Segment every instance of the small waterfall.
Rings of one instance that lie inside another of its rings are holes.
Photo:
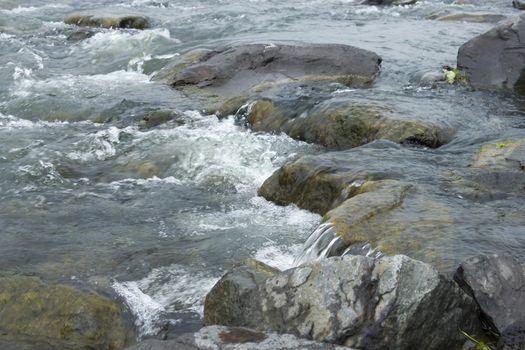
[[[293,266],[298,266],[307,262],[318,260],[332,256],[359,255],[376,258],[382,257],[383,253],[376,248],[373,248],[369,241],[357,242],[348,246],[341,254],[340,252],[344,242],[342,238],[338,236],[334,226],[330,223],[323,223],[314,230],[305,243],[301,252],[296,257],[294,260]]]

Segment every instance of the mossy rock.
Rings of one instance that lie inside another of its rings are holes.
[[[377,139],[384,139],[403,144],[416,144],[428,147],[435,148],[447,143],[451,139],[453,132],[448,128],[415,119],[397,118],[391,110],[382,106],[330,100],[318,102],[314,99],[308,101],[288,99],[274,101],[268,98],[262,98],[245,105],[238,111],[236,118],[245,122],[252,130],[286,134],[295,139],[324,146],[330,149],[346,149],[356,147],[370,142]]]
[[[146,29],[150,27],[150,23],[146,17],[133,15],[129,16],[119,17],[98,17],[91,15],[72,15],[65,18],[64,21],[65,24],[75,25],[83,27],[87,27],[116,28]]]
[[[151,128],[167,123],[171,121],[177,126],[184,125],[185,121],[181,115],[175,111],[167,110],[159,110],[147,112],[144,116],[142,121],[140,125],[142,129],[147,129]]]
[[[224,275],[221,279],[206,296],[204,308],[204,317],[203,322],[205,325],[228,324],[242,326],[236,322],[245,316],[246,305],[241,301],[246,300],[250,300],[250,295],[255,292],[258,286],[264,283],[268,279],[281,272],[279,270],[254,259],[247,259],[244,263],[236,267]]]
[[[107,298],[90,292],[83,292],[72,287],[61,285],[46,285],[39,279],[35,277],[14,276],[0,278],[0,342],[17,342],[33,344],[43,343],[54,349],[120,349],[133,342],[134,333],[130,324],[124,317],[125,310],[119,305]]]
[[[495,170],[525,170],[525,138],[520,139],[503,140],[498,142],[488,143],[482,146],[481,147],[472,165],[474,167]]]

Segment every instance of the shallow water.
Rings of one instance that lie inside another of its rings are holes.
[[[323,153],[321,149],[283,136],[253,133],[234,123],[233,118],[219,120],[202,112],[200,103],[150,79],[153,74],[191,49],[249,42],[328,42],[348,44],[370,49],[383,57],[382,72],[372,88],[363,90],[344,89],[334,92],[337,98],[379,103],[396,110],[398,117],[415,117],[446,125],[456,130],[453,141],[437,150],[405,147],[386,151],[363,148],[355,152],[356,167],[382,169],[428,187],[432,196],[458,210],[451,214],[458,224],[453,247],[436,237],[436,247],[449,254],[449,262],[480,252],[502,252],[525,258],[523,193],[492,200],[467,200],[458,193],[445,193],[454,171],[467,166],[481,143],[525,135],[524,103],[519,96],[475,91],[464,87],[420,86],[417,76],[426,71],[439,71],[442,64],[454,65],[459,45],[494,26],[489,23],[440,22],[426,18],[438,11],[495,13],[509,16],[516,13],[508,1],[498,0],[460,4],[449,1],[420,1],[414,6],[384,8],[360,5],[358,1],[194,0],[88,0],[26,1],[0,0],[0,191],[0,263],[4,273],[34,273],[49,281],[72,281],[118,292],[130,305],[142,335],[154,334],[168,321],[173,334],[198,327],[204,295],[227,268],[250,256],[282,268],[291,266],[303,243],[322,218],[292,206],[281,208],[256,196],[257,187],[279,166],[302,155]],[[93,37],[77,42],[66,39],[77,29],[61,22],[65,16],[80,12],[99,14],[143,14],[152,19],[153,28],[144,31],[96,29]],[[144,113],[159,109],[173,109],[182,115],[185,125],[168,124],[147,130],[139,127]],[[423,259],[425,251],[414,253]]]

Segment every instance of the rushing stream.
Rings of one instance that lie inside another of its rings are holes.
[[[438,121],[456,130],[452,142],[436,150],[416,148],[399,151],[380,150],[356,152],[356,165],[409,174],[408,179],[432,186],[436,169],[455,171],[467,165],[482,142],[525,135],[524,101],[518,96],[469,90],[464,87],[419,85],[418,77],[425,72],[440,71],[442,64],[454,65],[459,45],[495,24],[438,21],[427,18],[440,11],[489,13],[509,16],[516,13],[507,0],[469,1],[420,1],[414,6],[377,8],[351,0],[89,0],[0,0],[0,230],[0,264],[3,273],[32,273],[48,281],[67,281],[118,293],[129,304],[142,335],[156,334],[168,322],[173,333],[197,329],[200,323],[203,298],[226,269],[250,256],[280,268],[290,267],[308,237],[318,226],[322,217],[293,206],[281,207],[256,196],[257,188],[280,166],[303,155],[324,153],[320,147],[293,140],[286,136],[252,132],[228,118],[219,120],[202,112],[202,105],[174,89],[151,80],[153,74],[191,49],[250,42],[296,41],[349,44],[374,51],[384,59],[381,74],[370,90],[338,90],[336,95],[394,106],[399,113],[418,115],[431,122]],[[456,229],[466,236],[449,248],[451,265],[457,256],[494,251],[525,258],[524,226],[523,195],[507,196],[488,202],[464,202],[461,195],[451,195],[450,207],[469,207],[452,215],[464,224]],[[94,35],[81,41],[68,38],[77,28],[63,23],[64,16],[79,12],[102,14],[139,14],[151,18],[152,28],[143,31],[96,29]],[[160,109],[177,111],[182,116],[183,126],[172,122],[152,128],[142,127],[143,114]],[[458,215],[470,216],[461,221]]]

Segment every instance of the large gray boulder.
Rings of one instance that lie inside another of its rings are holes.
[[[442,276],[431,266],[403,255],[377,259],[363,256],[348,256],[325,259],[282,272],[257,285],[250,293],[246,293],[243,302],[246,311],[231,322],[230,313],[222,320],[213,308],[205,307],[205,315],[213,312],[215,323],[227,325],[233,323],[260,330],[294,334],[301,337],[368,350],[385,349],[460,349],[464,342],[457,328],[473,331],[476,327],[475,303],[453,283]],[[221,298],[224,294],[219,280],[206,299]],[[212,304],[221,305],[219,300]]]
[[[143,16],[133,15],[118,17],[108,17],[104,16],[102,17],[91,15],[78,14],[69,16],[64,19],[64,24],[76,25],[82,27],[94,27],[109,28],[142,29],[150,28],[150,24],[147,18]]]
[[[349,348],[332,344],[322,343],[300,338],[290,334],[286,334],[266,333],[246,328],[236,327],[210,326],[202,328],[199,332],[183,335],[174,340],[165,341],[155,340],[147,340],[129,348],[126,350],[274,350],[278,349],[283,350],[352,350]]]
[[[467,75],[471,85],[477,88],[488,89],[500,89],[498,88],[519,90],[523,89],[525,84],[525,61],[523,58],[525,54],[525,13],[505,22],[487,32],[472,39],[461,46],[458,53],[457,64],[458,68]]]
[[[471,258],[461,264],[454,277],[457,282],[478,304],[480,309],[482,322],[487,329],[496,334],[500,334],[520,320],[525,318],[525,269],[514,259],[508,256],[483,255]]]
[[[302,44],[296,45],[274,44],[247,44],[209,52],[191,53],[191,59],[183,58],[184,66],[173,68],[173,73],[164,72],[160,75],[171,85],[181,89],[193,86],[204,90],[208,93],[229,98],[263,83],[296,80],[316,80],[335,81],[348,85],[360,85],[370,83],[379,73],[381,58],[373,52],[350,46],[334,44]]]

